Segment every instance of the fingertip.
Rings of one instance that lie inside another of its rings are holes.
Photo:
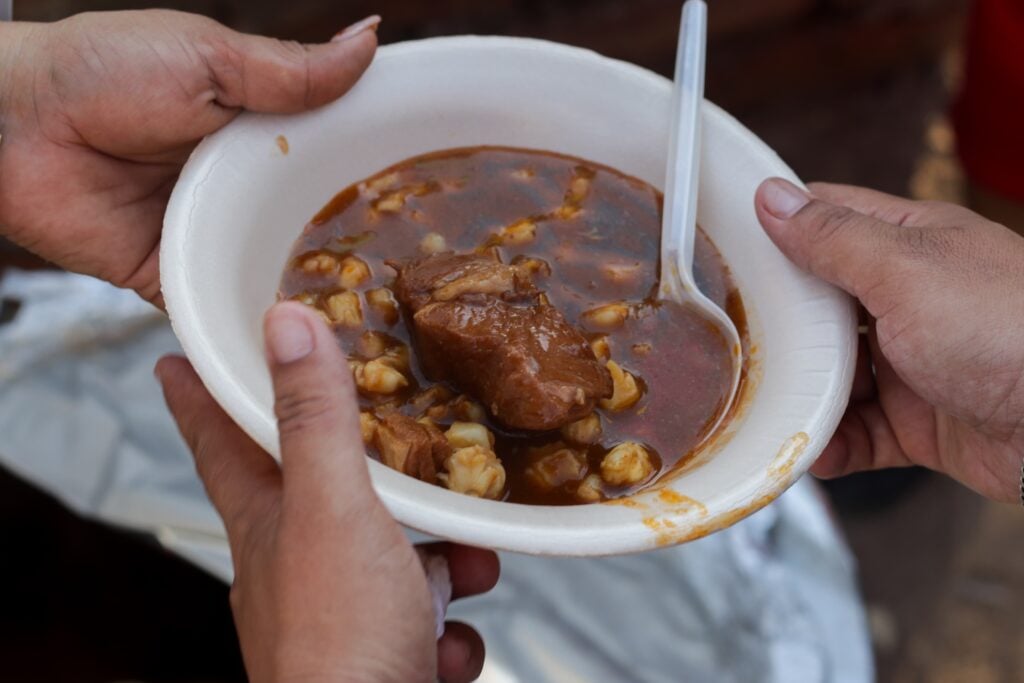
[[[500,561],[498,555],[494,551],[466,546],[454,545],[449,552],[449,561],[452,568],[453,594],[455,598],[485,593],[494,588],[500,578]]]
[[[263,317],[264,326],[266,326],[268,321],[278,316],[290,316],[313,320],[319,318],[308,305],[294,300],[283,300],[275,303],[268,308]]]
[[[848,443],[845,435],[840,430],[832,438],[817,460],[810,469],[811,474],[821,479],[834,479],[847,474],[846,470],[849,463],[850,452]]]
[[[380,15],[374,14],[354,23],[337,33],[331,40],[331,42],[340,42],[351,39],[366,32],[372,32],[375,34],[382,19]]]
[[[359,79],[373,61],[378,45],[378,38],[375,30],[364,30],[356,34],[320,45],[313,48],[317,58],[311,66],[310,72],[312,81],[310,85],[308,108],[326,105],[344,95]]]
[[[446,623],[446,631],[437,644],[438,677],[445,683],[468,683],[477,679],[482,671],[485,658],[485,643],[476,630],[464,623],[451,621]]]
[[[174,354],[168,354],[158,360],[154,367],[154,374],[160,384],[169,403],[173,397],[169,394],[190,380],[198,381],[198,377],[190,362],[182,356]],[[171,405],[172,409],[176,406]]]
[[[242,107],[249,110],[270,113],[296,113],[322,106],[339,98],[353,86],[372,61],[378,43],[374,30],[363,30],[342,40],[310,45],[304,45],[258,36],[228,32],[222,46],[215,47],[216,58],[210,60],[211,75],[217,94],[217,102],[228,108]]]
[[[325,330],[329,329],[323,318],[310,306],[295,300],[285,300],[274,304],[264,313],[263,323],[265,332],[269,321],[283,317],[302,320],[314,330],[321,329]]]
[[[500,559],[495,551],[447,542],[426,544],[425,549],[428,553],[440,554],[447,558],[452,585],[452,595],[453,599],[476,595],[488,592],[496,585],[500,576]]]
[[[772,177],[762,182],[755,195],[758,206],[765,212],[780,221],[785,221],[791,218],[810,202],[812,198],[808,193],[788,180],[778,177]]]
[[[161,384],[165,384],[165,377],[171,372],[177,357],[173,355],[166,355],[162,357],[155,363],[153,371],[154,375]]]
[[[288,365],[304,358],[316,349],[316,330],[312,316],[304,304],[289,301],[276,304],[269,309],[265,315],[263,323],[266,352],[269,360],[275,365]]]

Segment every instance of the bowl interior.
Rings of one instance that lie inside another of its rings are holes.
[[[342,188],[408,157],[453,146],[500,145],[557,151],[602,163],[661,187],[667,155],[670,82],[649,72],[578,49],[533,40],[465,37],[421,41],[382,48],[365,77],[340,101],[311,113],[288,117],[246,114],[201,144],[183,172],[167,211],[161,261],[164,293],[171,320],[189,358],[217,400],[257,442],[276,456],[277,446],[270,381],[262,356],[260,320],[272,301],[290,248],[306,222]],[[433,535],[478,545],[529,552],[576,555],[630,552],[695,538],[732,523],[775,498],[811,464],[837,426],[852,382],[856,317],[851,302],[834,289],[796,270],[761,231],[752,208],[755,188],[767,176],[796,177],[765,145],[720,109],[705,104],[699,218],[733,271],[747,308],[754,351],[754,387],[740,415],[709,446],[715,455],[622,503],[573,507],[533,507],[473,499],[422,483],[371,462],[374,486],[400,522]]]

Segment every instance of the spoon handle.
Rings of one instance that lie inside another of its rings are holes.
[[[0,21],[11,21],[13,17],[13,0],[0,0]]]
[[[661,256],[663,273],[667,268],[678,271],[678,277],[669,278],[677,283],[681,278],[684,287],[695,289],[692,273],[696,225],[701,129],[701,107],[704,91],[706,48],[707,6],[703,0],[687,0],[683,6],[680,27],[680,43],[676,59],[671,118],[676,124],[670,128]]]

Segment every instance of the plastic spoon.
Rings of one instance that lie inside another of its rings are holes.
[[[737,395],[742,369],[742,346],[737,329],[727,314],[700,291],[695,282],[693,272],[700,163],[701,118],[705,73],[707,7],[704,0],[687,0],[683,6],[676,60],[669,156],[666,175],[661,243],[660,289],[659,298],[695,308],[719,329],[732,360],[732,385],[717,421],[707,433],[709,437],[722,422]]]

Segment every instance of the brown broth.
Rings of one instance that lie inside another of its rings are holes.
[[[660,458],[659,477],[700,444],[723,407],[730,381],[730,353],[715,328],[695,311],[656,301],[662,195],[650,185],[601,165],[554,153],[494,147],[444,150],[407,160],[341,192],[311,221],[297,241],[281,283],[280,295],[320,306],[327,295],[339,291],[338,276],[305,273],[298,265],[310,253],[354,254],[368,264],[373,277],[355,288],[360,293],[392,283],[395,273],[384,261],[422,255],[418,245],[431,231],[444,236],[448,250],[463,252],[481,248],[502,228],[531,217],[537,225],[536,238],[528,244],[499,246],[502,260],[507,263],[522,255],[546,260],[552,273],[535,281],[568,320],[594,337],[598,330],[587,330],[582,313],[609,302],[629,303],[632,313],[622,328],[607,333],[613,360],[641,380],[645,393],[637,404],[618,414],[598,408],[604,428],[601,442],[588,451],[589,472],[598,472],[603,455],[618,442],[639,441]],[[575,504],[574,484],[549,492],[538,491],[524,475],[534,448],[560,441],[559,433],[512,433],[488,419],[487,426],[496,437],[495,450],[507,471],[506,500],[538,504]],[[422,373],[404,319],[388,325],[362,299],[366,325],[360,329],[334,328],[340,346],[358,358],[358,338],[367,328],[382,331],[412,347],[412,380],[408,388],[390,397],[360,396],[363,410],[386,402],[416,416],[407,399],[432,384]],[[703,231],[697,233],[695,275],[701,290],[743,324],[743,307],[726,265]],[[414,188],[397,212],[375,210],[390,192]],[[580,202],[572,198],[572,181],[580,176],[589,180],[589,190]],[[624,496],[637,488],[608,488],[608,497]],[[619,269],[619,277],[610,276],[608,266]],[[638,345],[650,344],[649,353]]]

